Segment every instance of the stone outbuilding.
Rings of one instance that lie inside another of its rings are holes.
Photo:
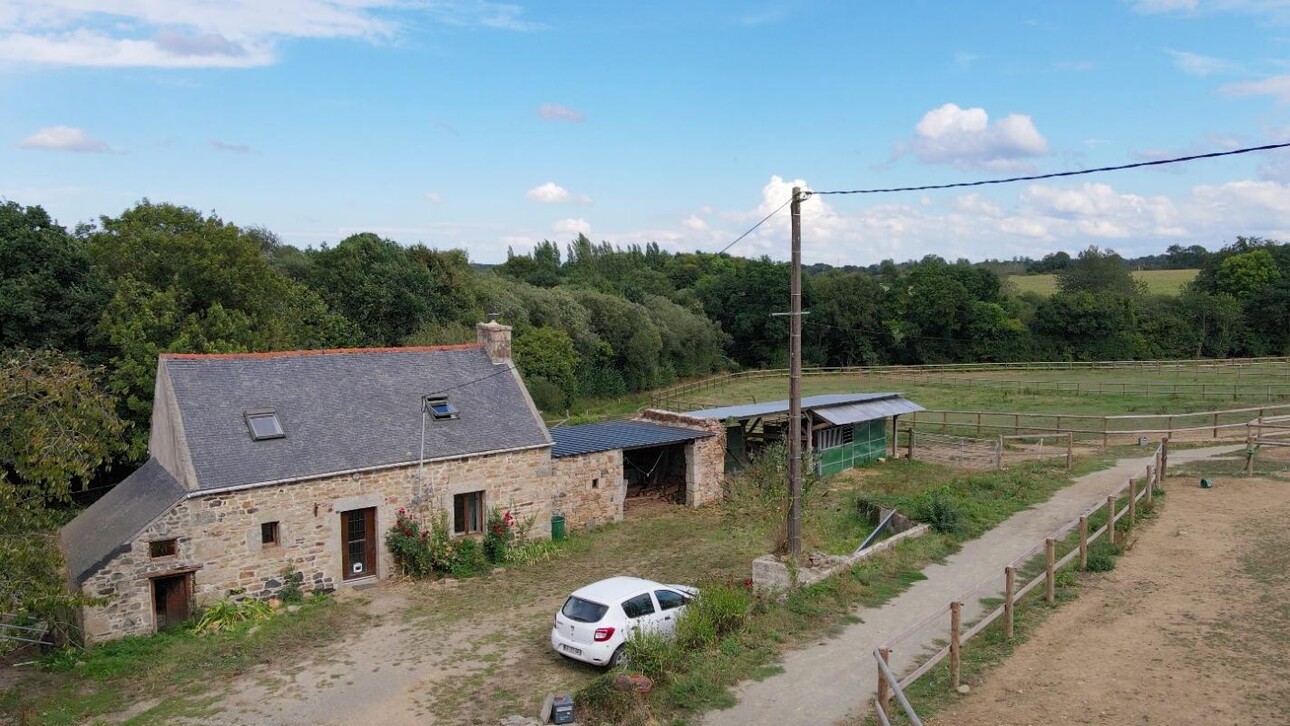
[[[268,598],[281,588],[289,568],[302,576],[304,590],[325,590],[375,581],[396,571],[383,539],[402,508],[428,519],[444,516],[454,536],[482,536],[489,508],[511,511],[519,521],[532,520],[531,536],[550,536],[551,515],[560,514],[573,529],[622,519],[629,478],[623,472],[632,450],[597,447],[553,458],[553,440],[510,358],[510,327],[483,322],[477,344],[438,347],[161,356],[158,365],[148,461],[60,531],[71,588],[107,602],[83,608],[82,625],[87,642],[151,632],[187,620],[196,609],[234,594]],[[685,447],[686,503],[695,506],[720,496],[724,431],[710,422],[649,411],[642,418],[672,445]]]

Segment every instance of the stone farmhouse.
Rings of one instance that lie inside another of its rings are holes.
[[[383,538],[402,508],[430,519],[444,513],[455,537],[481,536],[489,508],[500,508],[535,523],[529,536],[550,536],[552,518],[559,515],[571,529],[623,519],[627,492],[668,491],[679,501],[694,507],[721,496],[726,433],[720,422],[649,410],[634,420],[547,429],[510,358],[511,328],[492,322],[477,325],[478,343],[458,346],[204,355],[161,355],[157,371],[148,461],[60,531],[71,588],[107,602],[82,609],[81,624],[88,642],[147,633],[187,620],[196,608],[235,594],[267,598],[283,586],[288,567],[303,575],[303,588],[325,590],[373,582],[396,572]]]

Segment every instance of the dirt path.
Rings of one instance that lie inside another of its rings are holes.
[[[871,652],[880,644],[945,607],[947,603],[1031,549],[1038,541],[1120,487],[1130,476],[1139,475],[1152,457],[1122,459],[1113,467],[1080,478],[1042,504],[1016,514],[981,537],[965,544],[961,550],[943,563],[929,566],[922,573],[927,577],[879,609],[858,611],[863,621],[849,627],[836,638],[785,655],[782,673],[758,682],[746,682],[737,689],[737,706],[709,714],[705,721],[708,726],[748,726],[754,724],[831,724],[863,711],[865,703],[872,699],[877,675]],[[921,642],[908,642],[902,651],[893,654],[892,665],[899,673],[920,650],[930,645],[938,634],[929,631]],[[1174,452],[1172,465],[1233,451],[1241,447],[1231,445]]]
[[[1218,480],[1214,489],[1172,485],[1159,520],[1147,528],[1113,572],[1090,579],[1082,595],[1043,623],[1025,644],[954,708],[939,715],[933,723],[975,726],[989,724],[1132,724],[1290,723],[1290,482],[1235,478]]]

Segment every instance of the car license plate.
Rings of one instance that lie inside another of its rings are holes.
[[[572,654],[577,655],[582,655],[582,650],[565,644],[562,644],[561,646],[563,650]]]

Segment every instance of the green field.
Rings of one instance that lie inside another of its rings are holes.
[[[1221,425],[1225,436],[1240,437],[1246,434],[1245,424],[1266,409],[1268,415],[1287,415],[1290,407],[1290,364],[1271,362],[1241,366],[1157,366],[1150,364],[1114,369],[1047,370],[991,367],[980,371],[927,374],[913,370],[896,375],[847,373],[803,376],[803,395],[861,392],[899,392],[930,411],[916,419],[945,432],[969,435],[1011,433],[1018,424],[1029,430],[1077,430],[1082,438],[1106,439],[1103,432],[1159,431],[1190,428],[1197,432]],[[667,405],[679,410],[786,399],[788,392],[786,375],[734,378],[689,394]],[[1223,411],[1217,415],[1185,416],[1189,413]],[[944,415],[940,411],[972,412]],[[1124,415],[1132,418],[1102,419]]]
[[[1149,270],[1132,272],[1133,278],[1145,282],[1149,294],[1168,295],[1178,295],[1184,286],[1195,278],[1199,270],[1191,269],[1183,270]],[[1017,294],[1032,292],[1047,296],[1057,292],[1056,276],[1051,274],[1042,275],[1013,275],[1005,278],[1011,283]]]

